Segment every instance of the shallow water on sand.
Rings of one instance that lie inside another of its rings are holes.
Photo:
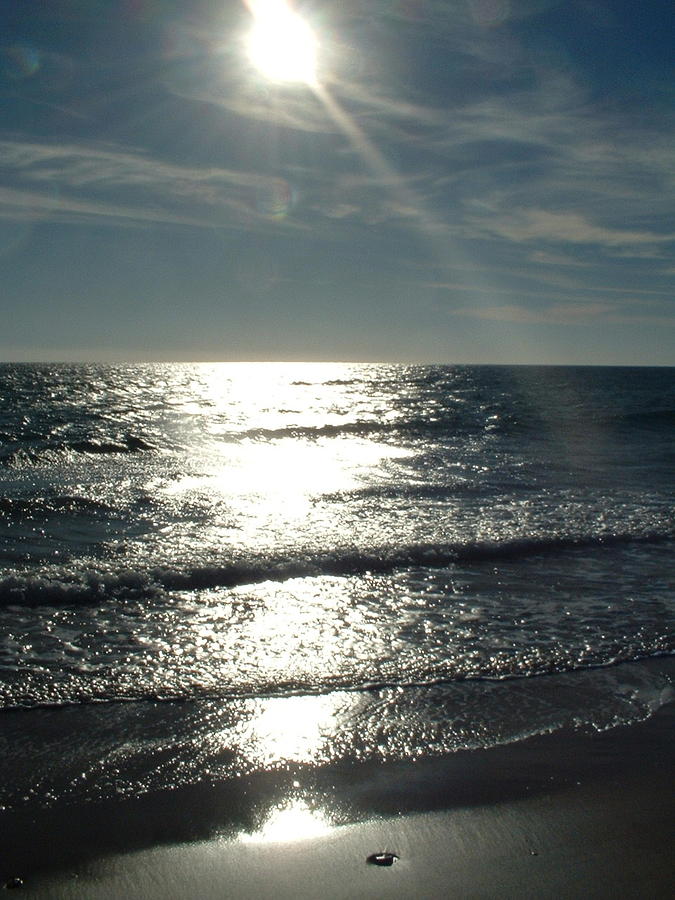
[[[643,720],[671,699],[675,583],[671,561],[675,536],[675,369],[626,369],[368,366],[315,364],[180,365],[140,366],[0,366],[0,728],[7,748],[3,803],[48,802],[74,791],[109,797],[290,764],[313,765],[337,760],[408,759],[507,742],[565,727],[601,729]],[[57,729],[44,747],[12,726],[12,709],[68,715],[83,704],[90,707],[86,736]]]

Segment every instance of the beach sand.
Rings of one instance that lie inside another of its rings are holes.
[[[670,898],[675,880],[673,845],[673,727],[675,707],[672,703],[642,724],[591,734],[560,732],[486,750],[467,751],[416,762],[355,763],[311,769],[300,767],[249,776],[228,784],[201,784],[114,802],[77,802],[2,814],[2,884],[20,877],[19,896],[46,898],[276,898],[561,898]],[[384,850],[399,856],[390,868],[367,864],[367,856]]]

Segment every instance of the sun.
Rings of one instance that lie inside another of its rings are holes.
[[[286,0],[248,0],[255,22],[247,40],[248,56],[259,71],[271,80],[279,82],[296,82],[312,85],[317,83],[317,56],[318,42],[310,26],[290,8]]]

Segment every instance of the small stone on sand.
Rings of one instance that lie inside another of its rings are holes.
[[[382,852],[378,853],[372,854],[366,860],[368,864],[382,866],[392,866],[395,861],[399,858],[396,854],[387,852]]]

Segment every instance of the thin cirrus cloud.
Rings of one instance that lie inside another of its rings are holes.
[[[168,163],[129,148],[96,145],[87,142],[58,144],[21,141],[0,141],[0,163],[12,182],[0,187],[0,218],[10,219],[16,216],[38,221],[43,217],[52,221],[81,221],[85,218],[105,224],[144,223],[150,222],[199,226],[239,226],[243,216],[249,222],[257,216],[262,222],[265,218],[264,212],[257,212],[254,200],[277,190],[279,179],[252,172],[239,172],[218,167],[195,167]]]
[[[671,327],[675,324],[675,314],[647,309],[642,309],[642,304],[626,302],[596,303],[555,304],[547,307],[530,308],[520,304],[508,304],[479,307],[472,306],[460,307],[450,310],[452,315],[497,322],[542,325],[572,326],[598,323],[635,325],[644,324],[663,325]]]
[[[247,226],[296,228],[302,226],[302,217],[275,220],[264,197],[278,191],[283,182],[278,176],[213,166],[187,166],[160,160],[133,148],[99,145],[87,142],[59,144],[0,140],[0,163],[10,182],[0,186],[0,218],[27,217],[35,221],[44,216],[54,221],[82,220],[83,215],[109,223],[114,220],[128,223],[149,221],[204,226],[240,227],[245,220]],[[386,181],[363,173],[348,174],[333,178],[305,171],[302,176],[305,183],[305,210],[330,219],[358,218],[367,223],[382,222],[416,216],[416,210],[405,207],[388,193]],[[298,167],[294,167],[291,176],[297,176]]]
[[[664,185],[672,178],[673,163],[665,135],[655,135],[646,149],[632,126],[626,125],[620,140],[608,141],[605,135],[618,123],[590,117],[574,107],[581,102],[575,87],[559,87],[556,94],[541,87],[447,111],[412,103],[347,84],[341,91],[355,109],[354,120],[378,113],[377,140],[385,158],[399,156],[413,142],[416,168],[392,165],[385,171],[366,170],[358,154],[343,138],[320,166],[308,167],[302,175],[304,211],[330,220],[361,221],[367,226],[415,221],[431,214],[441,237],[479,241],[487,239],[522,245],[551,265],[589,265],[570,254],[561,262],[561,247],[595,246],[608,254],[655,258],[675,237],[671,231],[659,231],[661,210],[665,213]],[[0,216],[50,215],[50,220],[89,217],[110,220],[236,226],[252,217],[265,226],[265,213],[259,214],[253,196],[275,188],[275,176],[220,166],[187,166],[161,159],[135,148],[100,145],[84,141],[59,144],[24,140],[1,141],[0,159],[13,180],[0,195]],[[224,107],[242,117],[290,129],[338,131],[315,98],[301,97],[248,105],[244,98],[224,99],[202,94],[198,99]],[[349,148],[352,162],[336,173],[333,159]],[[284,227],[302,224],[302,216],[284,218]],[[651,227],[625,227],[629,220],[647,222]],[[395,191],[403,184],[406,189],[404,202]]]
[[[534,240],[566,244],[589,244],[611,247],[631,248],[635,245],[669,243],[675,241],[675,232],[661,234],[648,230],[632,230],[599,226],[590,221],[584,214],[576,212],[554,212],[544,209],[518,209],[511,211],[508,218],[496,219],[492,216],[488,222],[483,221],[481,227],[492,233],[520,243]]]

